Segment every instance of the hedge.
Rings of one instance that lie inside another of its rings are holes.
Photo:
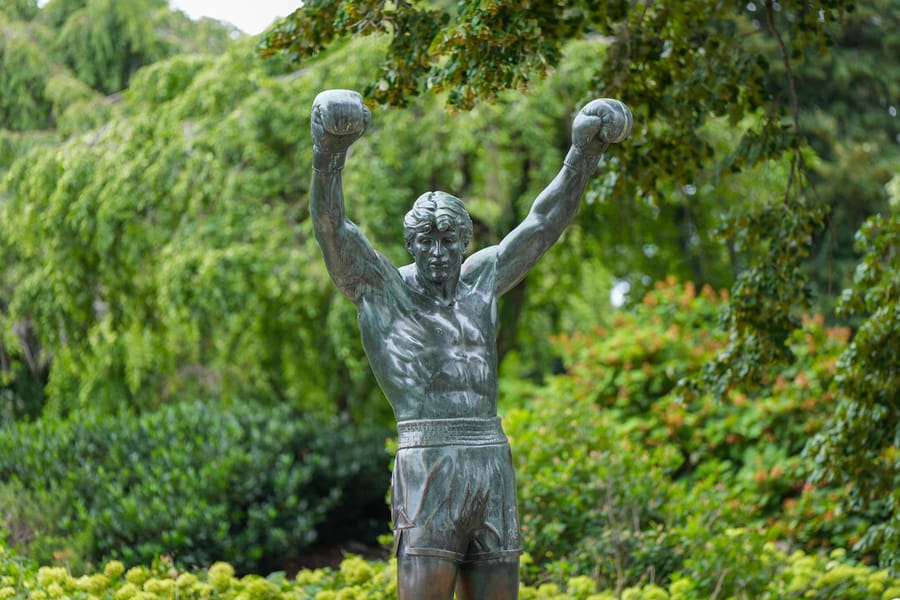
[[[219,561],[207,569],[186,571],[178,569],[169,560],[157,560],[149,566],[137,566],[127,569],[120,561],[110,561],[98,572],[75,577],[62,567],[41,567],[10,552],[0,543],[0,599],[47,600],[53,598],[135,600],[205,599],[238,600],[396,600],[396,566],[394,562],[369,562],[357,556],[348,556],[337,569],[301,570],[292,578],[279,571],[265,578],[257,575],[238,577],[233,566]],[[775,575],[759,595],[735,594],[736,599],[770,600],[796,598],[816,600],[896,600],[900,595],[900,579],[891,579],[886,570],[877,570],[847,560],[841,551],[835,551],[830,556],[795,553],[789,555],[770,545],[764,551],[764,560],[774,565]],[[584,576],[576,576],[561,585],[549,583],[520,587],[520,600],[709,600],[709,593],[697,591],[696,582],[687,577],[677,577],[667,589],[649,582],[617,591],[599,589],[594,581]]]
[[[318,539],[346,535],[349,523],[357,539],[374,538],[389,527],[384,499],[389,485],[390,458],[383,448],[391,431],[376,427],[355,427],[348,423],[293,413],[289,408],[240,403],[225,406],[200,401],[166,406],[151,414],[107,416],[85,414],[66,421],[41,420],[8,428],[0,436],[0,481],[10,482],[0,488],[0,518],[19,539],[9,540],[29,545],[29,555],[45,560],[68,552],[95,562],[117,558],[129,564],[143,564],[162,554],[173,556],[180,566],[207,565],[218,559],[231,560],[239,570],[265,569],[283,565]]]

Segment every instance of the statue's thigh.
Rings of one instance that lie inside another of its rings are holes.
[[[464,565],[460,567],[456,585],[456,600],[514,600],[518,598],[519,580],[519,557],[506,557],[493,560]]]
[[[398,558],[398,594],[399,600],[451,600],[459,571],[459,565],[454,561],[446,559],[422,556],[410,556],[401,554]]]

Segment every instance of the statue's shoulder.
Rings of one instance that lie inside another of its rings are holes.
[[[366,278],[366,284],[360,295],[360,300],[380,302],[388,300],[396,301],[406,295],[406,287],[399,269],[384,254],[374,250],[375,258],[367,267],[369,272]]]
[[[470,285],[474,285],[478,283],[492,283],[496,275],[498,256],[498,246],[491,246],[480,250],[468,257],[462,265],[460,279]]]

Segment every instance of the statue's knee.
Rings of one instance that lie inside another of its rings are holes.
[[[456,589],[457,600],[514,600],[518,597],[519,581],[519,557],[504,557],[487,561],[465,565],[461,568]]]
[[[398,558],[398,592],[399,600],[448,600],[452,598],[458,574],[459,566],[452,560],[421,556],[412,556],[405,554],[401,548]]]

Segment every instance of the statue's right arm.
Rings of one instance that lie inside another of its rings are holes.
[[[310,195],[310,209],[315,237],[322,251],[327,269],[336,286],[354,302],[358,302],[366,289],[377,283],[379,267],[379,257],[367,239],[355,224],[345,217],[340,172],[332,173],[314,170],[312,179]]]
[[[338,288],[354,302],[358,302],[366,290],[381,281],[381,259],[358,227],[347,218],[345,213],[341,173],[349,146],[364,133],[370,119],[369,112],[356,92],[345,90],[329,90],[318,95],[313,104],[311,119],[311,131],[314,143],[313,172],[310,194],[310,208],[315,236],[322,250],[328,272]]]

